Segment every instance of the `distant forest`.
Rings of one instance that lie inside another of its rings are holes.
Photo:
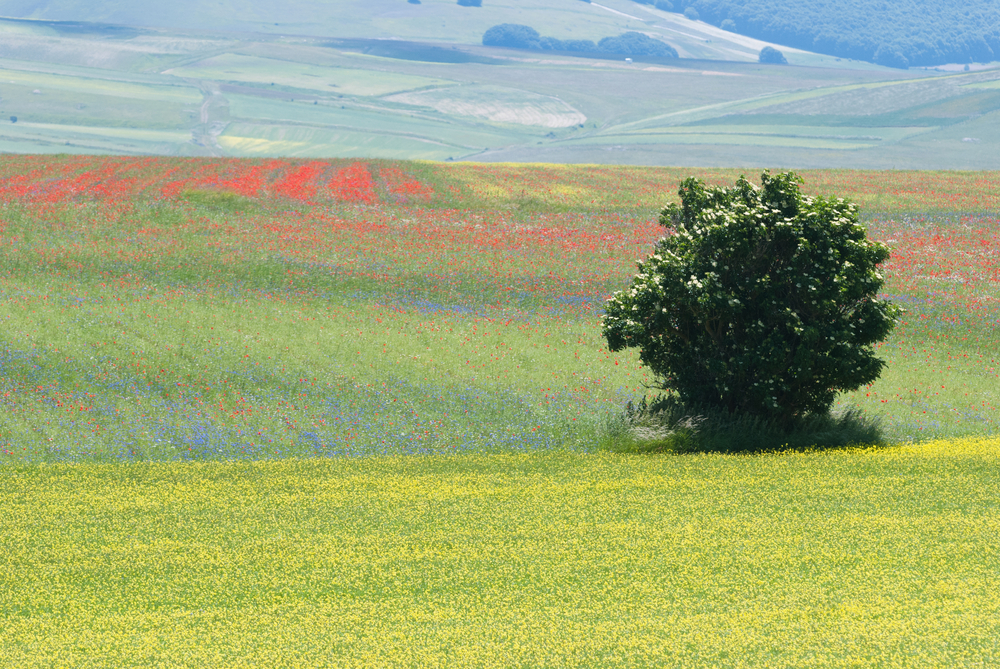
[[[733,32],[789,46],[840,57],[872,62],[893,67],[932,66],[950,63],[988,62],[1000,59],[1000,3],[995,0],[875,0],[868,1],[844,0],[635,0],[641,3],[685,13]]]

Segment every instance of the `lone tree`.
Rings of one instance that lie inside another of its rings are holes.
[[[765,46],[760,50],[758,58],[760,63],[771,64],[787,64],[787,60],[781,51],[769,46]]]
[[[709,187],[694,177],[682,182],[679,192],[682,204],[667,206],[659,220],[669,233],[657,243],[653,255],[641,263],[630,288],[615,294],[607,302],[602,331],[611,351],[638,346],[642,363],[653,371],[661,389],[674,391],[683,405],[762,417],[788,426],[802,416],[828,413],[837,392],[853,390],[876,379],[886,363],[875,357],[873,345],[890,334],[901,311],[893,303],[875,298],[884,281],[876,267],[891,255],[887,246],[867,239],[854,203],[801,195],[798,176],[790,172],[773,176],[764,171],[759,189],[741,176],[733,188]]]

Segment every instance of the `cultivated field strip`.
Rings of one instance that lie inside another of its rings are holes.
[[[760,456],[650,456],[556,453],[335,459],[232,463],[141,463],[106,465],[8,465],[0,470],[4,508],[0,557],[0,662],[8,666],[328,666],[591,667],[728,666],[732,667],[989,666],[1000,662],[999,555],[1000,495],[996,475],[1000,442],[994,438],[937,441],[894,449]]]

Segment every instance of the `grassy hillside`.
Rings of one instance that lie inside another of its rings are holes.
[[[646,393],[651,379],[632,351],[612,355],[604,347],[597,316],[607,296],[627,285],[640,258],[663,233],[655,216],[692,170],[272,159],[187,159],[24,156],[0,162],[0,324],[0,461],[263,458],[325,454],[442,453],[559,447],[592,450],[611,416]],[[999,174],[806,172],[807,192],[852,198],[862,206],[871,235],[893,247],[885,293],[909,312],[879,352],[889,363],[879,382],[840,397],[838,407],[856,406],[884,421],[889,438],[898,440],[992,434],[1000,417],[996,362],[998,303],[995,211],[1000,208]],[[738,170],[697,171],[714,183],[734,181]]]
[[[133,1],[7,0],[0,2],[0,16],[70,22],[84,22],[169,29],[372,38],[478,44],[487,28],[500,23],[522,23],[556,39],[596,40],[625,31],[642,31],[676,44],[682,56],[711,58],[726,54],[731,58],[755,57],[761,46],[747,36],[805,50],[898,66],[991,61],[1000,45],[991,30],[998,18],[996,7],[986,1],[933,3],[923,0],[865,5],[838,0],[804,3],[781,0],[762,2],[742,0],[673,0],[671,13],[657,8],[652,0],[608,0],[598,3],[551,0],[486,0],[481,7],[461,7],[453,0],[425,0],[418,5],[399,0],[340,0],[335,3],[304,0],[281,4],[259,0],[230,0],[208,3],[191,0],[154,4]],[[679,13],[692,7],[705,23],[689,20]],[[65,25],[62,32],[80,32],[80,26]],[[726,30],[705,31],[726,21]]]
[[[641,31],[675,46],[681,57],[754,61],[765,42],[721,30],[710,24],[688,20],[682,16],[624,0],[607,0],[603,3],[557,2],[550,0],[491,0],[478,8],[462,7],[450,0],[427,0],[416,6],[401,0],[345,0],[336,3],[296,2],[281,6],[256,0],[206,4],[187,0],[155,7],[139,3],[0,2],[0,16],[36,20],[31,26],[41,29],[37,21],[47,22],[44,30],[65,37],[88,35],[118,39],[142,32],[135,27],[206,33],[259,33],[273,35],[402,40],[479,46],[488,27],[501,23],[528,24],[547,35],[561,39],[599,39],[629,31]],[[837,59],[792,51],[798,60],[833,62]]]
[[[340,0],[336,3],[298,0],[281,5],[261,0],[232,0],[210,3],[187,0],[156,5],[139,2],[82,2],[75,0],[31,1],[3,0],[0,4],[0,16],[58,21],[82,21],[117,25],[140,26],[188,31],[195,29],[220,32],[259,32],[273,34],[337,37],[388,38],[473,45],[480,44],[484,32],[491,26],[505,22],[531,25],[544,34],[563,39],[598,39],[630,30],[670,31],[668,27],[653,24],[672,21],[676,16],[624,0],[609,0],[596,4],[573,1],[545,0],[486,0],[482,7],[461,7],[453,0],[425,0],[419,5],[400,0]],[[80,27],[66,26],[61,31],[79,33]]]
[[[901,71],[786,49],[790,66],[764,66],[754,61],[761,44],[705,24],[625,0],[617,4],[568,2],[552,10],[530,1],[503,10],[553,36],[593,38],[635,28],[669,41],[682,54],[680,59],[602,58],[453,44],[351,37],[389,34],[371,17],[400,15],[402,37],[427,34],[410,12],[437,12],[455,40],[504,18],[490,10],[429,1],[420,5],[397,2],[393,11],[363,13],[358,5],[345,6],[336,38],[161,30],[18,20],[0,21],[0,151],[27,153],[87,153],[398,158],[639,164],[982,169],[999,167],[1000,71],[977,69],[967,72]],[[40,4],[33,13],[48,16],[61,6]]]

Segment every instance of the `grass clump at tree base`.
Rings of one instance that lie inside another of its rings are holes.
[[[834,448],[886,446],[879,421],[856,409],[804,415],[788,423],[746,413],[733,413],[714,407],[692,407],[683,403],[674,395],[659,395],[650,400],[643,398],[638,404],[628,403],[623,415],[613,421],[606,431],[603,444],[606,449],[617,452],[648,453],[688,453],[697,452],[742,453],[785,451],[802,451]]]

